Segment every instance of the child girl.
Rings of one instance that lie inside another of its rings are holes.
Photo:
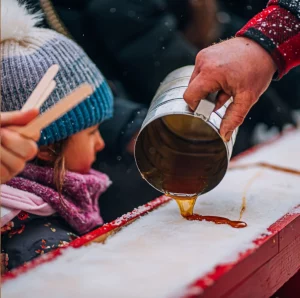
[[[20,110],[49,67],[54,64],[59,64],[60,70],[56,77],[56,88],[41,109],[42,113],[84,82],[91,84],[94,88],[94,93],[82,103],[41,131],[41,137],[38,143],[38,152],[35,159],[30,162],[18,176],[1,185],[1,219],[2,269],[9,270],[55,248],[66,245],[75,238],[95,228],[103,223],[98,206],[99,195],[105,191],[111,182],[105,174],[90,170],[96,154],[104,148],[104,142],[99,132],[99,124],[112,116],[113,99],[110,89],[99,71],[79,46],[65,37],[51,30],[36,28],[35,24],[40,19],[39,15],[32,15],[16,0],[1,0],[1,97],[1,112]]]

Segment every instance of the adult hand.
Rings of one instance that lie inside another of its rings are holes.
[[[26,162],[31,159],[36,155],[38,149],[36,143],[32,140],[24,137],[15,131],[12,130],[14,126],[20,126],[25,125],[37,116],[39,112],[38,110],[32,110],[25,112],[18,111],[10,112],[5,112],[1,113],[1,127],[0,131],[1,139],[1,144],[0,148],[1,160],[0,168],[1,176],[1,183],[5,183],[23,170]]]
[[[251,108],[268,87],[276,70],[276,66],[268,52],[255,42],[249,39],[241,37],[237,37],[220,43],[207,48],[199,52],[197,56],[195,68],[191,78],[190,83],[184,95],[184,99],[194,111],[201,100],[207,97],[209,93],[220,91],[218,96],[215,110],[219,109],[232,95],[234,101],[228,108],[221,124],[220,133],[224,140],[229,141],[232,134],[235,129],[242,124],[247,114]]]

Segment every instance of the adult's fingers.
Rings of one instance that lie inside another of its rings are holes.
[[[1,112],[1,126],[16,125],[24,125],[26,124],[35,118],[39,113],[38,109],[34,109],[27,111],[23,112],[21,111],[5,112]]]
[[[220,91],[217,96],[216,106],[215,107],[214,111],[218,110],[219,109],[228,101],[231,96],[227,94],[223,91]]]
[[[1,183],[4,183],[10,179],[23,170],[25,163],[23,159],[15,155],[6,149],[1,146]]]
[[[201,99],[203,99],[207,98],[208,94],[218,91],[220,89],[218,81],[206,79],[202,74],[201,72],[200,72],[189,85],[183,96],[185,100],[192,110],[196,109]]]
[[[1,134],[1,145],[8,150],[22,158],[26,160],[29,160],[33,158],[37,152],[38,148],[36,143],[33,140],[27,139],[21,136],[17,133],[13,131],[3,128],[2,128],[0,132]]]
[[[193,71],[193,72],[189,81],[189,84],[195,79],[200,72],[199,66],[198,68],[196,64]]]
[[[248,93],[244,93],[237,95],[234,99],[233,103],[231,103],[227,109],[221,124],[220,131],[221,136],[227,141],[229,141],[231,137],[234,130],[242,124],[245,118],[255,101],[252,96]]]

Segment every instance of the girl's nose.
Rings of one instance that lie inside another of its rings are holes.
[[[105,143],[100,133],[101,132],[98,132],[97,139],[95,145],[95,149],[97,152],[102,151],[105,147]]]

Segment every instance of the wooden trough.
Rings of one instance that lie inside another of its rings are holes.
[[[188,222],[180,217],[176,204],[168,198],[163,196],[72,242],[69,248],[61,248],[42,256],[27,264],[5,275],[2,279],[2,297],[62,297],[167,297],[182,297],[186,298],[199,297],[239,297],[270,297],[300,269],[300,193],[299,189],[300,177],[297,173],[300,169],[300,131],[291,131],[273,142],[254,148],[232,161],[231,167],[239,166],[241,169],[229,170],[224,180],[214,191],[199,198],[196,207],[196,212],[213,213],[220,216],[238,217],[242,201],[242,195],[246,195],[247,205],[243,218],[248,224],[248,228],[236,230],[229,227],[206,222]],[[296,173],[287,173],[258,165],[246,168],[240,166],[258,163],[270,164],[293,170]]]

